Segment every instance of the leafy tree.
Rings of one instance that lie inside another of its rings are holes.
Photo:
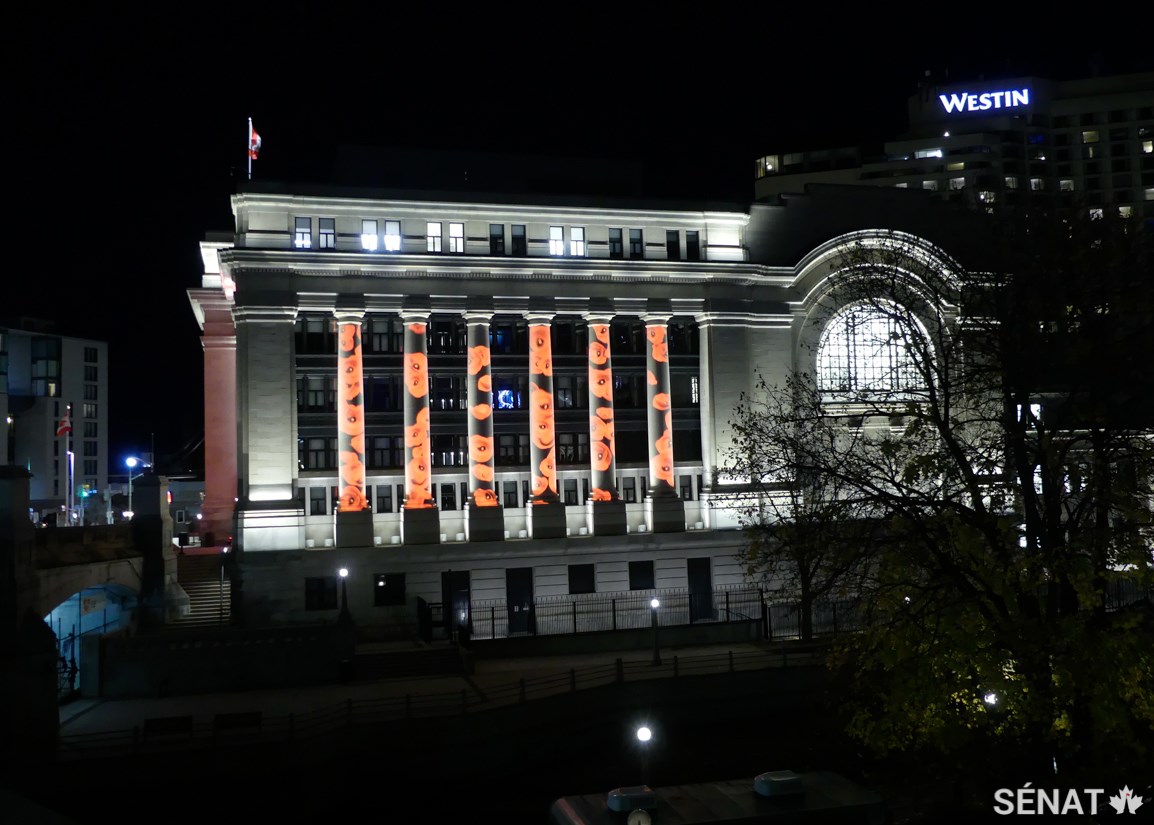
[[[1073,221],[1050,218],[997,227],[988,246],[994,265],[968,270],[906,235],[877,233],[847,245],[831,268],[831,291],[812,306],[805,323],[823,331],[817,346],[800,353],[798,369],[779,385],[763,384],[735,410],[728,473],[749,480],[739,493],[755,568],[796,582],[802,600],[842,589],[856,595],[859,632],[841,636],[833,661],[850,687],[849,731],[877,753],[935,748],[954,753],[992,737],[1036,780],[1040,771],[1074,772],[1150,766],[1154,737],[1154,621],[1149,600],[1152,571],[1150,518],[1154,423],[1149,360],[1154,351],[1154,283],[1139,228],[1122,220]]]

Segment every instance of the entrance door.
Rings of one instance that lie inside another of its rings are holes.
[[[712,595],[711,558],[687,558],[687,567],[691,622],[714,619]]]
[[[535,632],[533,612],[533,572],[531,567],[506,568],[506,585],[508,617],[508,631],[509,635]]]
[[[458,641],[462,628],[468,628],[470,617],[470,576],[468,570],[448,571],[442,572],[442,599],[445,627],[451,641]]]

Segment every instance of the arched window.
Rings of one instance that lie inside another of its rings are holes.
[[[910,329],[897,310],[892,315],[877,307],[858,304],[841,309],[830,320],[822,332],[819,344],[817,362],[817,378],[819,389],[824,392],[844,394],[880,394],[912,390],[922,386],[923,382],[909,349],[911,335],[921,335],[920,330]]]

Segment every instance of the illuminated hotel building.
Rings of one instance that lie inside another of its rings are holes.
[[[316,597],[340,566],[350,569],[350,601],[359,621],[404,620],[415,596],[467,610],[469,602],[672,588],[714,588],[746,582],[737,516],[723,506],[726,464],[734,406],[764,378],[775,382],[806,356],[806,319],[829,284],[829,261],[837,249],[884,225],[935,245],[945,244],[939,211],[969,215],[921,194],[834,187],[772,205],[728,209],[606,198],[499,197],[321,188],[249,181],[232,198],[236,234],[203,243],[204,283],[188,293],[204,336],[206,413],[206,532],[231,533],[239,553],[245,622],[308,622],[336,604]]]
[[[1124,216],[1154,218],[1154,72],[1058,82],[1034,76],[936,85],[927,78],[908,102],[909,131],[876,150],[858,147],[814,150],[767,155],[755,161],[755,198],[768,202],[785,192],[801,192],[808,183],[831,183],[925,189],[939,197],[991,212],[1031,205],[1085,208],[1092,217],[1112,208]]]

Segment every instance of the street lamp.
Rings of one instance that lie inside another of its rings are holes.
[[[660,666],[662,663],[659,650],[658,629],[658,616],[657,612],[661,602],[655,597],[650,601],[651,613],[651,620],[653,631],[653,665]]]
[[[649,746],[652,739],[652,731],[647,725],[641,725],[636,732],[636,736],[639,743],[641,754],[641,781],[643,786],[648,785],[648,764]]]
[[[128,518],[132,518],[133,514],[133,507],[132,500],[133,496],[132,489],[132,483],[134,479],[139,477],[144,474],[143,469],[152,466],[135,457],[128,457],[124,462],[129,469],[128,480],[128,509],[126,514]],[[142,472],[133,475],[132,470],[136,468],[138,465],[142,467]]]
[[[343,622],[349,621],[350,617],[347,604],[347,579],[349,571],[343,567],[339,569],[338,574],[341,580],[341,585],[342,589],[339,619]]]

